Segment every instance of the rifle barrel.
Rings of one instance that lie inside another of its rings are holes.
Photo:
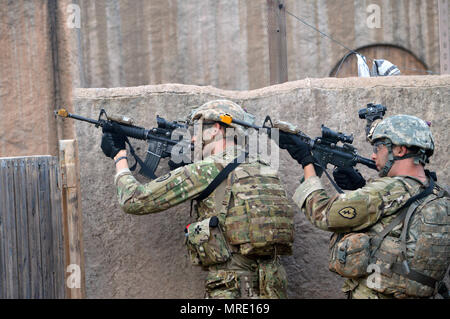
[[[372,169],[377,169],[376,165],[374,161],[360,156],[357,156],[357,162],[366,166]]]
[[[93,124],[102,126],[102,122],[92,119],[88,118],[78,115],[70,113],[67,113],[67,116],[64,117],[72,118],[78,120],[87,122]]]

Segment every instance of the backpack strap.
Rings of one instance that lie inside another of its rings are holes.
[[[431,194],[435,185],[433,178],[429,178],[430,182],[428,187],[420,193],[410,198],[396,211],[400,211],[399,212],[394,220],[389,224],[379,233],[371,239],[371,244],[373,248],[371,255],[372,259],[376,254],[381,245],[381,244],[384,239],[393,229],[407,218],[408,223],[413,213],[416,209],[421,203],[421,199]],[[406,239],[406,234],[408,226],[406,223],[403,227],[402,234]],[[405,248],[404,253],[405,259],[406,261],[406,242],[403,248]]]
[[[406,250],[406,239],[410,220],[416,209],[421,203],[418,203],[413,210],[408,210],[408,213],[405,218],[405,221],[400,238],[401,240],[401,245],[403,261],[400,263],[394,263],[392,266],[392,271],[407,278],[428,286],[434,288],[439,281],[430,276],[426,275],[415,270],[410,268],[407,261]],[[434,183],[432,178],[430,178],[430,187],[432,183],[434,188]],[[441,198],[443,194],[441,191]]]
[[[374,257],[379,249],[384,238],[399,224],[403,221],[404,223],[401,235],[400,235],[402,254],[402,262],[398,262],[392,263],[391,271],[409,279],[434,288],[438,281],[435,279],[410,268],[407,261],[406,248],[406,239],[411,218],[416,210],[423,202],[428,195],[432,194],[435,186],[434,179],[428,174],[430,182],[428,187],[420,193],[410,198],[400,209],[401,211],[395,219],[379,233],[375,236],[371,242],[375,247],[371,256]]]

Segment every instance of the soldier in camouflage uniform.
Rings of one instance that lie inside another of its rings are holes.
[[[187,239],[186,243],[192,262],[208,271],[206,282],[206,294],[208,298],[286,298],[287,283],[285,270],[280,262],[279,254],[290,253],[293,239],[293,222],[294,208],[289,202],[275,170],[261,159],[240,163],[220,185],[207,197],[196,204],[197,222],[189,225],[186,230]],[[117,172],[115,178],[119,203],[126,213],[138,215],[157,213],[199,196],[216,177],[222,169],[240,154],[245,154],[243,148],[235,143],[236,139],[225,135],[225,128],[234,129],[238,139],[246,134],[246,130],[242,127],[232,124],[226,126],[221,121],[220,115],[227,114],[244,122],[252,122],[254,118],[235,103],[225,100],[218,100],[206,103],[199,107],[194,108],[188,117],[188,124],[197,126],[193,142],[201,140],[200,149],[204,158],[186,166],[177,168],[166,175],[144,184],[139,183],[132,175],[127,165],[125,145],[120,136],[104,133],[102,140],[102,148],[105,154],[115,160]]]
[[[328,196],[312,164],[314,160],[308,145],[290,135],[280,133],[280,147],[285,148],[304,168],[305,181],[297,188],[293,198],[311,223],[322,230],[333,232],[330,247],[330,270],[336,272],[347,279],[342,290],[351,298],[416,298],[429,297],[436,294],[436,287],[443,278],[450,263],[450,233],[449,194],[434,182],[424,167],[434,150],[434,144],[431,132],[426,122],[416,117],[407,115],[397,115],[385,119],[373,126],[369,134],[368,139],[374,147],[372,158],[376,163],[380,178],[373,180],[363,187],[343,194]],[[423,198],[406,202],[419,193],[425,194]],[[430,193],[422,193],[426,188]]]

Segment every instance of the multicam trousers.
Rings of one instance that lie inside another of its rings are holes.
[[[225,299],[254,299],[265,298],[276,299],[287,298],[287,282],[286,273],[278,257],[267,259],[251,259],[238,254],[233,254],[232,258],[226,263],[209,267],[209,272],[206,281],[206,298]]]

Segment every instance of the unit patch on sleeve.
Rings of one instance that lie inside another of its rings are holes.
[[[352,219],[356,217],[356,212],[355,208],[351,207],[344,207],[338,211],[338,214],[342,216],[344,218],[348,219]]]

